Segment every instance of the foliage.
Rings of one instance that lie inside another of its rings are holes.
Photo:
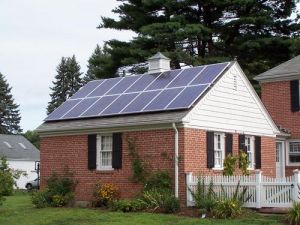
[[[145,183],[144,189],[147,190],[155,189],[162,190],[171,190],[172,186],[172,180],[169,174],[165,171],[159,171],[150,175],[150,176]]]
[[[95,200],[94,205],[97,206],[107,206],[112,202],[117,199],[119,195],[119,191],[117,187],[113,184],[109,184],[109,183],[102,184],[101,182],[97,182],[94,189],[94,196]]]
[[[27,174],[23,172],[18,170],[14,170],[10,168],[9,167],[7,161],[5,157],[0,157],[0,197],[2,200],[3,202],[3,196],[8,196],[13,194],[14,188],[15,183],[16,185],[16,180],[20,178],[21,175],[25,175]]]
[[[145,164],[136,151],[135,143],[135,139],[133,138],[129,138],[127,139],[129,155],[131,158],[132,174],[133,172],[131,179],[133,182],[140,183],[145,183],[149,174],[149,172],[148,172]]]
[[[110,208],[114,211],[131,212],[141,211],[147,207],[147,205],[143,200],[139,199],[126,199],[124,200],[114,200],[111,204]]]
[[[38,149],[40,148],[40,138],[39,134],[35,131],[27,130],[29,131],[27,131],[22,135],[28,140]]]
[[[232,196],[228,196],[223,186],[221,186],[222,193],[221,197],[217,200],[215,207],[213,209],[213,214],[218,218],[226,219],[229,218],[233,218],[237,217],[241,215],[243,211],[242,208],[243,204],[248,201],[251,197],[251,195],[247,196],[246,197],[247,191],[247,187],[241,187],[240,185],[240,181],[239,181]]]
[[[209,220],[197,218],[191,218],[182,216],[174,215],[157,214],[141,212],[126,214],[118,212],[108,212],[105,210],[96,210],[89,208],[81,208],[77,207],[71,208],[46,208],[42,210],[38,210],[32,206],[29,195],[8,196],[2,208],[0,206],[0,225],[40,225],[44,224],[77,225],[100,225],[104,224],[125,225],[131,225],[135,224],[150,225],[174,224],[179,225],[205,225],[209,224],[220,225],[270,225],[281,225],[285,215],[274,214],[266,216],[255,212],[250,212],[241,217],[233,220],[225,219],[209,219]]]
[[[108,55],[106,50],[101,48],[97,45],[93,53],[89,59],[88,62],[88,66],[87,64],[88,69],[87,72],[83,78],[83,82],[86,83],[92,80],[94,80],[98,78],[108,78],[112,77],[115,73],[110,72],[110,67],[111,67],[108,60],[110,56]]]
[[[51,99],[52,100],[48,103],[47,110],[47,114],[50,114],[52,112],[70,97],[76,92],[79,90],[82,85],[82,80],[80,77],[82,73],[80,71],[80,66],[76,60],[75,55],[71,56],[73,57],[62,57],[60,64],[57,67],[56,72],[57,70],[57,75],[55,76],[55,80],[53,83],[53,87],[50,88],[52,92],[50,95]]]
[[[242,213],[242,206],[240,202],[232,199],[224,199],[226,200],[222,200],[218,201],[213,210],[213,213],[216,218],[228,219],[229,218],[235,218],[241,215]]]
[[[198,181],[197,186],[195,191],[190,190],[190,191],[192,195],[195,200],[195,206],[199,209],[204,209],[210,212],[216,204],[217,199],[213,189],[214,187],[214,185],[212,181],[209,183],[208,187],[206,187],[204,178],[200,176]]]
[[[236,56],[250,79],[254,75],[264,71],[282,62],[299,53],[299,17],[290,16],[297,11],[296,5],[297,0],[288,1],[276,0],[265,1],[249,0],[232,1],[228,0],[182,1],[168,1],[164,0],[150,1],[143,1],[130,0],[124,1],[113,11],[119,18],[103,17],[99,29],[106,28],[120,30],[130,30],[138,34],[131,41],[127,42],[115,40],[109,40],[104,47],[107,52],[106,61],[101,64],[106,74],[115,74],[119,67],[145,61],[150,56],[160,51],[172,59],[171,64],[173,68],[180,68],[180,62],[194,65],[231,60]],[[276,54],[268,54],[272,51]]]
[[[0,73],[0,134],[16,134],[22,132],[22,130],[20,127],[20,122],[21,118],[19,110],[19,105],[16,104],[11,93],[11,89],[12,89],[7,82],[7,81],[4,76]]]
[[[290,225],[299,225],[300,223],[300,202],[295,202],[294,201],[293,206],[288,212],[287,218]]]
[[[31,200],[33,205],[37,208],[42,208],[49,207],[51,202],[51,197],[48,191],[46,190],[44,191],[37,191],[32,193],[32,195]]]
[[[38,208],[42,208],[50,206],[55,207],[59,207],[64,206],[71,203],[74,197],[74,193],[77,183],[73,178],[73,174],[65,170],[64,174],[60,175],[53,173],[52,174],[47,180],[47,188],[42,191],[40,191],[33,193],[32,198],[32,203]]]
[[[153,210],[154,211],[158,210],[165,213],[173,213],[179,211],[180,207],[180,205],[179,201],[171,192],[171,191],[166,190],[150,189],[152,190],[144,191],[142,195],[142,200],[146,203],[147,207],[148,208]]]
[[[239,155],[239,166],[244,176],[245,175],[249,175],[250,173],[248,169],[249,163],[248,157],[247,153],[242,150],[240,150]]]
[[[232,176],[234,173],[236,166],[237,158],[232,155],[233,154],[228,154],[224,160],[224,166],[223,175],[228,176]]]

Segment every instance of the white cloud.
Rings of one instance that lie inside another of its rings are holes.
[[[35,129],[42,121],[46,115],[46,107],[49,100],[50,87],[55,75],[55,70],[62,56],[70,56],[75,54],[84,72],[86,71],[86,62],[97,44],[102,45],[104,41],[114,38],[122,40],[129,40],[134,34],[131,32],[118,31],[112,30],[96,29],[100,22],[100,16],[116,16],[110,11],[118,5],[117,1],[97,0],[74,0],[70,1],[54,0],[29,0],[25,1],[21,0],[0,0],[0,27],[1,31],[0,40],[0,72],[5,75],[10,85],[13,87],[12,92],[16,101],[20,106],[22,118],[21,125],[24,130]]]

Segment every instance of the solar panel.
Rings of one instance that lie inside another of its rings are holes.
[[[73,119],[107,116],[160,111],[186,109],[190,108],[220,75],[228,67],[229,63],[216,64],[191,68],[169,71],[161,73],[140,75],[114,78],[102,80],[91,81],[83,87],[68,100],[59,107],[45,119],[47,121]]]
[[[61,118],[61,117],[71,109],[78,103],[82,100],[79,99],[75,99],[77,100],[69,100],[65,102],[55,110],[45,119],[46,121],[49,120],[53,120]]]
[[[93,91],[87,96],[89,97],[101,96],[103,95],[108,91],[111,89],[120,82],[122,78],[114,78],[110,79],[103,80],[105,81],[103,82]]]
[[[144,108],[144,111],[152,111],[163,110],[168,104],[168,103],[178,95],[178,93],[184,89],[182,88],[175,88],[171,89],[167,89],[163,91],[154,99],[149,104],[149,105]]]
[[[88,83],[72,96],[71,99],[84,98],[96,88],[105,80],[96,80]]]

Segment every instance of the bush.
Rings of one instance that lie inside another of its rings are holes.
[[[32,195],[32,203],[36,206],[34,207],[41,208],[49,207],[51,203],[51,196],[50,196],[48,191],[44,190],[46,191],[41,191],[33,192]]]
[[[195,205],[198,209],[205,210],[209,212],[211,211],[216,204],[217,199],[213,189],[214,186],[212,180],[208,186],[207,188],[205,184],[204,178],[200,177],[195,191],[192,191],[190,190],[193,197],[195,201]]]
[[[165,213],[172,213],[176,212],[180,209],[180,205],[179,200],[170,192],[172,191],[165,190],[161,191],[163,190],[151,189],[153,190],[145,191],[142,196],[142,200],[146,203],[147,207],[148,208],[153,210],[154,211],[159,210]]]
[[[223,200],[217,201],[217,203],[213,209],[213,215],[217,217],[222,219],[233,218],[240,216],[242,213],[242,204],[241,202],[234,199],[225,199],[227,200]]]
[[[296,201],[293,205],[293,206],[288,212],[287,218],[290,225],[300,225],[300,205],[299,201],[297,204]]]
[[[71,173],[67,172],[64,173],[66,174],[59,176],[55,173],[53,173],[47,181],[47,188],[44,190],[33,193],[32,198],[32,203],[38,208],[42,208],[51,206],[54,207],[61,207],[71,203],[74,198],[74,191],[77,183],[73,178]]]
[[[167,172],[163,171],[158,171],[160,172],[153,173],[146,182],[145,185],[144,189],[147,190],[155,189],[162,190],[171,190],[172,186],[172,180],[170,176]]]
[[[97,183],[96,184],[94,190],[94,195],[95,199],[94,204],[96,206],[107,206],[111,203],[118,198],[119,194],[119,190],[118,189],[114,184],[110,184],[106,183],[107,184],[102,184],[99,182]]]
[[[111,204],[111,209],[114,211],[130,212],[134,212],[142,210],[146,208],[147,208],[147,206],[145,202],[143,200],[139,199],[135,199],[131,200],[114,200]]]

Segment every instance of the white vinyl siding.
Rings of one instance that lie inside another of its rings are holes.
[[[225,134],[223,133],[214,133],[214,169],[221,169],[223,168],[223,164],[225,156]]]
[[[97,169],[100,170],[108,170],[112,169],[112,135],[98,135],[97,138]]]
[[[300,140],[296,140],[298,141],[290,141],[289,143],[288,150],[287,154],[288,154],[287,158],[288,162],[288,165],[300,165]]]
[[[245,136],[245,149],[247,153],[248,159],[249,165],[248,163],[248,168],[250,169],[254,169],[254,148],[255,142],[254,144],[255,139],[254,141],[254,136]]]
[[[260,100],[242,72],[239,70],[237,65],[233,65],[198,103],[184,119],[184,121],[187,121],[186,126],[195,127],[202,129],[230,132],[247,133],[253,135],[266,136],[270,136],[274,137],[278,130],[274,123],[271,119]]]

